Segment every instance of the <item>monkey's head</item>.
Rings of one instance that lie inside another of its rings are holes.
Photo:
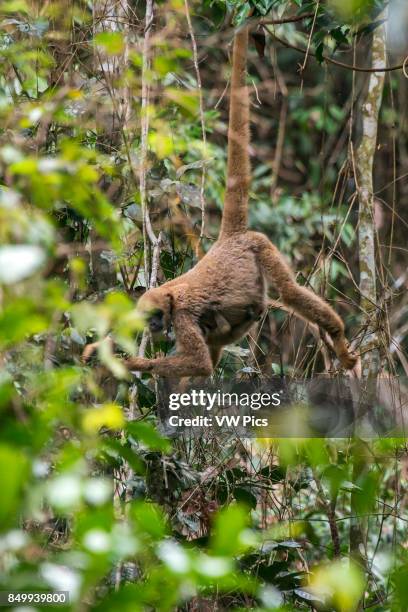
[[[171,295],[161,287],[157,287],[149,290],[139,299],[137,307],[145,319],[152,334],[156,334],[165,331],[169,328],[171,321],[172,299]]]

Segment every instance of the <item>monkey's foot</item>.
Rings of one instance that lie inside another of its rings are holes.
[[[358,360],[358,356],[353,353],[349,348],[349,344],[343,336],[334,340],[333,345],[334,350],[340,362],[342,367],[348,370],[352,370],[356,365]]]
[[[339,355],[339,359],[341,364],[345,369],[352,370],[355,366],[356,365],[359,357],[352,352],[350,350]]]

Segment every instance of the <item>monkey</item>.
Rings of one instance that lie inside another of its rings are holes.
[[[232,330],[232,326],[222,313],[217,309],[217,305],[215,302],[212,307],[205,310],[199,318],[199,325],[206,339],[210,341],[221,336],[228,336]],[[261,316],[262,312],[256,309],[256,305],[251,305],[245,306],[244,314],[239,313],[239,320],[242,321],[248,320],[253,322]]]
[[[246,25],[235,33],[233,47],[227,154],[227,173],[225,197],[219,237],[210,250],[192,269],[180,276],[148,291],[140,297],[137,308],[145,317],[152,332],[156,332],[173,325],[176,341],[175,355],[153,358],[136,357],[125,360],[126,367],[131,371],[149,372],[154,375],[173,378],[211,375],[219,361],[224,347],[246,335],[256,319],[266,311],[268,302],[267,293],[269,288],[277,289],[283,304],[291,311],[321,328],[330,336],[336,354],[342,367],[352,370],[357,359],[349,349],[342,320],[329,304],[309,289],[297,284],[294,274],[282,255],[264,234],[249,230],[247,224],[250,179],[249,144],[249,95],[246,79],[248,28]]]
[[[215,330],[219,333],[223,334],[228,334],[231,330],[231,326],[229,322],[220,312],[214,309],[208,309],[202,313],[199,319],[199,326],[203,333],[203,334],[207,341]]]

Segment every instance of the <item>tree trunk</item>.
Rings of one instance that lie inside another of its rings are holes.
[[[356,156],[356,174],[359,203],[359,228],[358,235],[359,241],[360,287],[360,305],[364,317],[365,333],[361,343],[362,363],[362,379],[375,379],[379,371],[380,365],[380,357],[378,345],[376,267],[375,246],[376,236],[374,212],[373,166],[376,148],[378,122],[384,85],[385,72],[375,72],[370,75],[367,94],[362,110],[363,123],[362,138]],[[372,45],[372,67],[382,69],[386,67],[386,25],[383,23],[374,30]],[[386,8],[377,19],[386,20]]]
[[[374,72],[370,74],[367,93],[362,109],[363,124],[361,141],[356,154],[356,180],[359,199],[359,227],[358,231],[360,276],[360,303],[363,316],[364,334],[360,347],[362,355],[361,362],[361,393],[358,417],[363,411],[372,409],[376,391],[376,382],[380,367],[380,355],[378,339],[378,319],[376,273],[376,231],[374,213],[373,167],[377,140],[378,122],[382,99],[385,76],[385,72]],[[367,519],[360,516],[359,501],[361,494],[360,489],[354,489],[351,495],[350,556],[360,567],[365,567],[367,563],[366,547]],[[387,8],[377,19],[385,21],[374,30],[372,42],[372,68],[384,69],[386,65],[386,30]],[[369,468],[370,459],[367,453],[367,448],[362,440],[356,439],[353,444],[352,451],[353,469],[352,480],[354,485],[360,486]],[[363,604],[361,600],[359,610]]]

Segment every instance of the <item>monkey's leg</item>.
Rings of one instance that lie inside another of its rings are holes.
[[[279,292],[283,302],[306,320],[316,324],[327,332],[332,339],[335,352],[343,367],[351,370],[356,363],[357,359],[349,350],[347,341],[344,334],[344,323],[337,314],[325,301],[308,289],[298,285],[291,270],[284,260],[283,257],[272,243],[264,241],[259,253],[260,261],[263,269],[268,279]]]
[[[170,378],[173,377],[178,378],[186,376],[208,376],[214,371],[209,349],[197,324],[188,314],[180,312],[175,315],[173,320],[176,339],[176,355],[167,357],[162,357],[151,359],[137,357],[128,359],[125,364],[128,369],[138,371],[147,371],[157,375]]]

